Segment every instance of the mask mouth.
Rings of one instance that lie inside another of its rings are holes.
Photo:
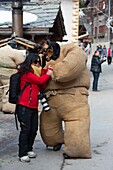
[[[50,61],[52,56],[53,56],[53,48],[49,48],[46,54],[46,60],[49,61]]]

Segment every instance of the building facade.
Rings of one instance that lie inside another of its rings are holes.
[[[87,17],[87,21],[90,20],[92,31],[92,35],[93,43],[111,43],[112,45],[113,41],[113,33],[111,28],[108,28],[106,24],[107,24],[108,18],[112,17],[113,19],[113,0],[91,0],[89,6],[89,7],[93,7],[90,12],[90,15],[87,15],[91,17]]]

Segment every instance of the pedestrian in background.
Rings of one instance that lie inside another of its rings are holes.
[[[102,49],[103,53],[102,51],[103,56],[104,57],[102,58],[107,57],[107,49],[105,45],[103,47],[103,51]]]
[[[16,114],[17,114],[21,129],[19,137],[19,160],[22,162],[30,162],[30,158],[34,158],[38,155],[33,151],[33,146],[35,138],[37,134],[38,126],[38,94],[41,88],[44,88],[46,84],[45,84],[49,79],[52,74],[51,68],[48,67],[45,71],[43,70],[42,69],[43,73],[40,77],[35,74],[36,70],[41,63],[40,58],[37,54],[30,53],[26,58],[24,62],[20,65],[19,72],[20,70],[21,76],[20,89],[22,89],[26,83],[27,81],[29,84],[24,90],[20,97],[19,95],[18,103],[16,106],[16,111],[15,109]]]
[[[109,47],[107,51],[107,59],[108,65],[110,65],[112,61],[112,49]]]
[[[99,51],[99,55],[102,59],[102,51],[103,53],[102,45],[99,44],[99,45],[97,50]]]
[[[92,58],[91,63],[91,69],[90,69],[93,75],[93,79],[94,77],[93,82],[92,90],[96,92],[98,91],[98,82],[101,71],[102,73],[101,64],[106,61],[106,58],[102,58],[102,60],[99,55],[99,51],[97,50],[96,50]]]

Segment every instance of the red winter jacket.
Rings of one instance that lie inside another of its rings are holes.
[[[108,48],[108,55],[107,53],[108,57],[112,57],[112,49]]]
[[[45,84],[47,81],[48,79],[49,81],[50,76],[46,74],[41,75],[40,77],[36,75],[32,72],[28,72],[28,73],[23,74],[21,78],[21,82],[20,87],[22,89],[26,83],[27,82],[28,82],[31,84],[27,86],[20,97],[19,96],[18,104],[31,108],[38,108],[38,94],[40,90],[41,86],[43,88],[45,88]]]

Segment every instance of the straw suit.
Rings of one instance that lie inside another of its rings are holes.
[[[40,116],[40,130],[41,136],[45,144],[52,147],[60,143],[64,145],[63,152],[72,157],[91,158],[90,141],[90,111],[88,101],[88,90],[90,85],[89,72],[87,68],[87,57],[83,50],[79,47],[72,43],[68,43],[61,46],[59,59],[58,57],[56,61],[51,61],[47,63],[53,67],[53,74],[52,78],[48,83],[45,91],[48,98],[48,103],[51,109],[47,112],[43,111]]]

